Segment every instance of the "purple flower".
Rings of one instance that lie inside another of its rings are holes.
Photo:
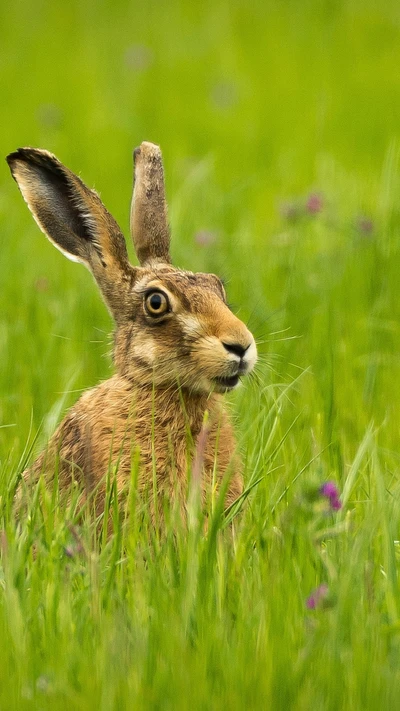
[[[320,494],[328,499],[330,504],[331,509],[336,511],[340,509],[342,505],[340,501],[339,495],[339,491],[334,481],[326,481],[320,488]]]
[[[282,218],[288,221],[293,222],[297,220],[301,215],[301,208],[298,203],[286,201],[288,202],[281,203],[279,207],[279,211]]]
[[[194,239],[197,244],[201,246],[206,246],[211,245],[217,241],[217,235],[212,230],[200,230],[195,234]]]
[[[321,486],[320,491],[321,494],[329,498],[336,498],[340,495],[337,488],[335,482],[331,481],[327,481]]]
[[[364,215],[359,217],[356,222],[356,228],[362,236],[369,237],[373,233],[374,227],[373,221],[368,217]]]
[[[308,197],[306,203],[306,211],[311,214],[317,214],[322,210],[323,206],[323,200],[321,195],[317,193],[311,193]]]
[[[306,607],[309,609],[315,609],[321,605],[327,597],[329,590],[327,583],[322,583],[314,590],[312,592],[309,596],[306,601]]]

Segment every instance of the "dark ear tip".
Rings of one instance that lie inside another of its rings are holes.
[[[24,149],[19,148],[15,151],[11,153],[6,156],[6,161],[8,165],[12,175],[15,180],[15,171],[17,167],[18,161],[25,161],[24,154]]]
[[[7,156],[6,159],[8,162],[16,159],[25,160],[29,158],[33,155],[37,153],[41,153],[40,149],[36,149],[29,147],[25,147],[23,148],[21,147],[14,151]]]
[[[11,169],[14,164],[18,161],[52,169],[53,171],[59,167],[59,161],[55,156],[46,150],[29,147],[22,148],[19,148],[15,151],[9,154],[6,158],[6,160]]]
[[[23,152],[23,149],[18,148],[16,151],[12,152],[6,156],[6,161],[8,164],[10,168],[11,168],[15,161],[21,158],[21,152]]]

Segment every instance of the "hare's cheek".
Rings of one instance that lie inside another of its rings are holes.
[[[132,354],[134,358],[146,363],[150,366],[154,365],[157,359],[157,351],[156,346],[152,338],[146,338],[146,340],[142,340],[142,342],[135,343]]]
[[[213,337],[206,337],[197,343],[192,355],[193,359],[196,363],[199,373],[211,378],[215,377],[226,365],[226,361],[225,354],[218,339]]]
[[[204,333],[204,327],[201,321],[195,316],[188,314],[178,314],[176,320],[181,329],[183,338],[190,340],[200,338]]]

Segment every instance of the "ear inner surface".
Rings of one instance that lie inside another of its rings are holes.
[[[98,195],[84,184],[81,179],[60,163],[57,158],[47,151],[30,148],[23,148],[7,156],[7,162],[27,204],[40,228],[59,250],[71,259],[85,263],[92,272],[113,315],[117,318],[123,298],[123,292],[132,277],[132,268],[129,264],[125,240],[115,220],[105,208]]]
[[[159,147],[151,143],[143,142],[134,152],[134,189],[131,210],[131,234],[139,262],[143,265],[149,262],[158,262],[171,263],[169,250],[170,244],[170,235],[165,197],[164,179],[162,157]]]

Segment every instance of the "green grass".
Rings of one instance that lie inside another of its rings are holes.
[[[0,171],[0,709],[52,709],[209,708],[333,709],[395,709],[400,695],[400,599],[398,573],[400,561],[400,163],[400,16],[397,1],[233,0],[122,2],[20,0],[0,6],[2,125],[0,144],[3,156],[22,144],[46,147],[99,191],[127,235],[133,148],[145,139],[163,147],[175,262],[183,267],[215,271],[226,278],[229,300],[260,341],[261,358],[256,377],[231,397],[249,485],[256,482],[231,535],[217,511],[205,537],[196,510],[188,532],[172,519],[164,540],[158,540],[133,511],[117,509],[109,487],[115,534],[110,540],[96,538],[90,519],[78,519],[74,505],[38,487],[22,519],[16,520],[12,499],[16,478],[32,448],[36,453],[80,391],[109,376],[111,323],[89,274],[57,253],[38,231],[4,164]],[[343,509],[327,514],[315,492],[323,481],[334,479],[342,491]],[[307,596],[324,582],[329,594],[317,610],[306,609]],[[303,207],[314,192],[322,196],[322,210],[312,215]],[[215,242],[203,247],[195,236],[206,230]]]

